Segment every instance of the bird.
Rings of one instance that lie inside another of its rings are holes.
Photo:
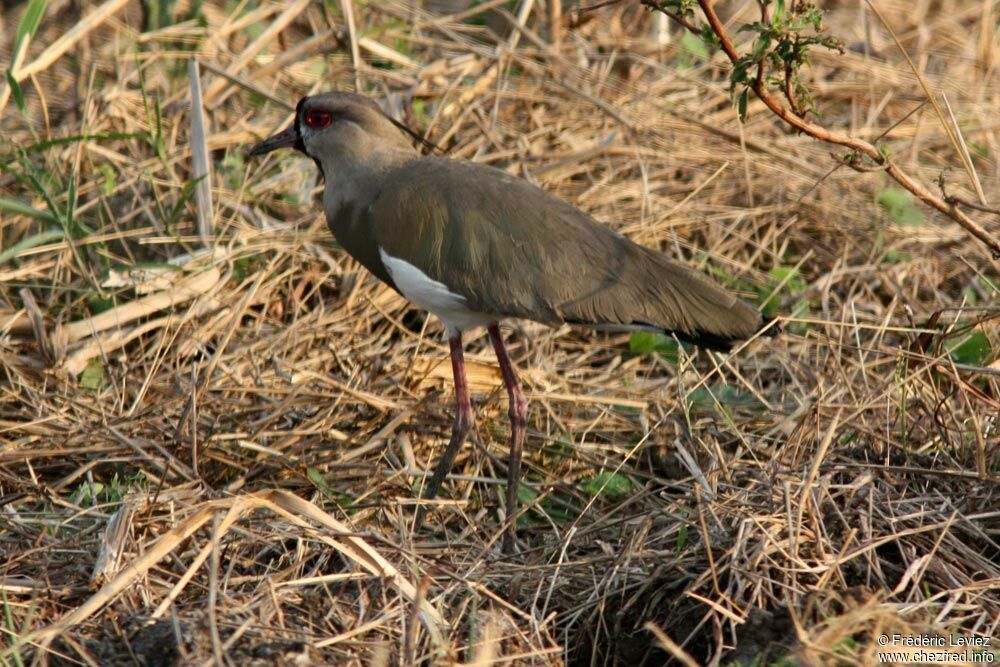
[[[421,153],[414,140],[422,138],[382,110],[372,98],[350,92],[329,92],[303,97],[296,105],[294,120],[287,128],[249,147],[247,156],[261,156],[281,148],[294,148],[313,160],[325,181],[322,201],[329,228],[344,250],[411,303],[441,319],[447,337],[454,380],[456,405],[451,437],[422,493],[424,500],[435,498],[474,422],[465,368],[462,334],[484,326],[496,356],[507,394],[510,425],[502,551],[510,554],[514,547],[517,494],[528,407],[524,391],[500,330],[501,321],[520,318],[552,326],[567,324],[614,332],[654,331],[672,335],[685,343],[725,352],[736,342],[775,330],[756,307],[742,300],[701,273],[629,239],[565,201],[526,180],[484,164]],[[426,504],[418,508],[417,525],[423,521]]]

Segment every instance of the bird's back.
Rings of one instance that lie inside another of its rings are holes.
[[[731,341],[752,337],[763,324],[757,308],[742,301],[704,275],[624,237],[564,201],[522,179],[484,165],[440,158],[420,157],[399,165],[381,179],[385,185],[353,217],[362,216],[356,223],[370,226],[374,242],[392,256],[402,258],[465,299],[471,311],[528,319],[554,325],[564,322],[607,329],[652,329],[673,332],[695,344],[726,349]]]

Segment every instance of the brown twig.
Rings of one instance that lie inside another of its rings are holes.
[[[666,15],[672,20],[686,29],[691,33],[695,35],[700,35],[701,31],[695,24],[685,17],[669,10],[662,6],[658,0],[640,0],[640,4],[654,11],[658,11]]]
[[[576,28],[583,24],[583,17],[587,14],[602,8],[618,4],[622,0],[602,0],[602,1],[592,5],[581,7],[570,11],[568,18],[568,25],[572,28]]]
[[[983,212],[1000,215],[1000,208],[984,206],[956,195],[950,195],[944,194],[944,201],[952,205],[960,205]]]

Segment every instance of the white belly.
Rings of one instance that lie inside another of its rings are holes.
[[[461,295],[453,293],[443,284],[432,279],[415,266],[401,259],[393,257],[380,248],[380,257],[397,288],[412,303],[432,313],[442,321],[449,337],[466,330],[496,322],[500,318],[471,310],[466,304],[466,299]]]

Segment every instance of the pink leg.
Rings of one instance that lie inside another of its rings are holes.
[[[435,498],[446,476],[451,470],[455,458],[460,447],[466,439],[473,423],[473,416],[466,375],[461,333],[456,333],[449,341],[456,397],[456,413],[451,438],[444,452],[438,462],[423,492],[423,499],[430,500]],[[426,506],[422,506],[417,515],[417,527],[421,526],[426,510]]]
[[[516,525],[515,520],[517,512],[517,494],[520,478],[520,470],[527,412],[527,402],[497,323],[488,327],[489,335],[498,360],[508,395],[510,427],[510,450],[507,474],[506,505],[507,523],[502,545],[503,552],[508,554],[513,552]]]

